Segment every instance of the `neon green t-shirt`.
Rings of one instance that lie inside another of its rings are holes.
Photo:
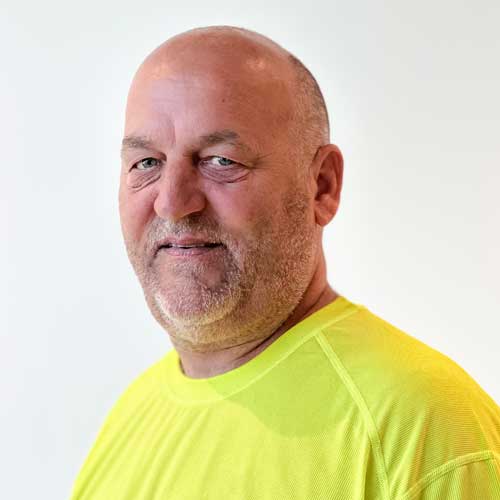
[[[132,381],[111,409],[73,485],[72,500],[436,500],[500,500],[500,408],[456,362],[373,314],[370,310],[341,296],[295,325],[255,357],[234,370],[206,379],[192,379],[183,374],[174,348]]]

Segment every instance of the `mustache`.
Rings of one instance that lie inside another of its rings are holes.
[[[205,217],[197,217],[192,214],[190,216],[173,223],[162,219],[156,218],[153,222],[148,232],[147,241],[147,247],[149,251],[153,251],[157,244],[169,237],[179,238],[188,235],[209,241],[217,241],[225,244],[230,238],[220,230],[220,226],[216,222]]]

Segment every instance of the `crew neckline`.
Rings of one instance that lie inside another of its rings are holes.
[[[188,403],[206,403],[224,399],[233,394],[242,390],[256,381],[284,359],[301,345],[327,326],[337,322],[358,310],[360,305],[352,302],[342,295],[338,295],[334,300],[308,316],[285,332],[256,356],[237,368],[208,378],[194,378],[186,376],[182,371],[178,352],[173,348],[163,357],[162,384],[169,396],[179,402]]]

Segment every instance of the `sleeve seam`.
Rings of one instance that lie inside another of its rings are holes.
[[[387,472],[385,468],[385,462],[381,443],[377,428],[361,393],[346,369],[327,340],[323,331],[320,331],[316,338],[325,355],[351,395],[364,419],[376,462],[377,472],[381,485],[383,500],[391,500],[390,491]]]
[[[428,473],[415,484],[406,491],[398,500],[410,500],[428,486],[436,480],[460,467],[477,462],[491,460],[500,460],[500,455],[492,450],[483,450],[483,451],[466,454],[451,460],[434,469]]]

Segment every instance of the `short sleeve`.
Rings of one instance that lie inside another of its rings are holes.
[[[398,500],[500,500],[500,457],[492,452],[482,452],[483,457],[461,457],[453,461],[453,464],[448,464],[433,471],[415,485]]]

